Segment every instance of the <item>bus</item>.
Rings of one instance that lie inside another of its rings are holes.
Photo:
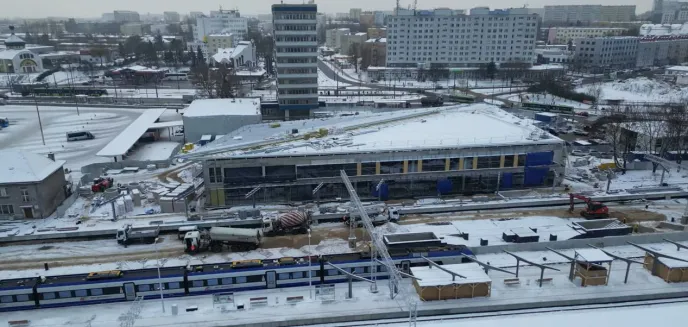
[[[522,102],[520,106],[526,109],[540,111],[556,113],[570,114],[574,114],[574,108],[570,106],[544,104],[527,102]]]
[[[163,79],[163,80],[170,81],[187,81],[189,78],[187,73],[166,73],[164,78]]]

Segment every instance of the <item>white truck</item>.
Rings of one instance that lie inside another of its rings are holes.
[[[367,214],[371,220],[374,225],[382,225],[388,222],[399,222],[400,216],[398,209],[394,207],[389,207],[384,204],[374,204],[372,205],[364,206]],[[359,227],[362,225],[360,215],[355,207],[348,207],[346,215],[344,217],[344,221],[346,225],[349,225],[352,217],[357,223]]]
[[[242,251],[253,250],[259,247],[262,242],[262,231],[259,229],[252,229],[221,227],[211,227],[213,228],[196,231],[191,231],[187,232],[184,238],[184,246],[185,252],[192,253],[196,253],[210,249],[212,252],[221,252],[225,246],[229,247],[232,251]]]

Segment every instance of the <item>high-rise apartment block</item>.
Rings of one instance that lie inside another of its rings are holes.
[[[317,4],[274,4],[272,8],[274,32],[274,45],[279,109],[284,112],[284,119],[302,118],[309,117],[311,109],[318,109],[317,32]]]
[[[544,6],[544,22],[566,22],[575,23],[579,22],[583,23],[600,22],[627,22],[635,19],[636,5],[619,5],[613,6],[591,5],[555,5],[553,6]]]
[[[114,16],[114,21],[117,22],[139,22],[141,21],[139,13],[134,11],[115,11],[113,12]]]
[[[488,7],[472,8],[468,16],[461,11],[446,9],[425,10],[417,11],[400,9],[397,14],[389,17],[387,32],[387,66],[412,67],[417,65],[447,67],[474,67],[490,63],[523,62],[532,63],[535,57],[533,51],[537,34],[537,15],[528,13],[527,8],[516,8],[490,11]]]
[[[226,34],[233,34],[235,45],[239,41],[244,40],[248,33],[248,19],[244,17],[241,17],[239,12],[235,10],[221,10],[219,11],[211,11],[209,16],[201,16],[196,19],[196,27],[194,30],[194,37],[196,41],[203,41],[208,35],[221,33]]]

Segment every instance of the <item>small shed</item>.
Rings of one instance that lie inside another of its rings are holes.
[[[686,262],[664,257],[655,257],[649,253],[646,253],[644,260],[644,267],[654,275],[659,277],[669,283],[684,282],[688,282],[688,262]],[[684,258],[688,261],[688,257],[684,255],[677,255],[678,251],[670,254],[673,257],[684,259]]]
[[[588,286],[607,285],[608,283],[613,258],[602,251],[598,249],[577,249],[574,256],[575,260],[574,275],[574,279],[579,276],[581,279],[581,286]],[[603,265],[604,264],[609,264],[609,269]]]
[[[511,229],[515,236],[513,242],[518,243],[523,243],[538,242],[539,240],[539,236],[533,229],[529,228],[514,228],[516,229]]]
[[[434,301],[452,299],[480,297],[488,297],[491,293],[491,279],[477,263],[465,263],[461,264],[442,265],[441,267],[465,278],[458,277],[447,272],[432,266],[420,267],[411,267],[412,274],[421,280],[414,279],[413,284],[421,300],[426,301]]]

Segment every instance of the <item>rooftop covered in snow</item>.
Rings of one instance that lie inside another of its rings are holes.
[[[102,149],[97,154],[97,156],[108,157],[113,157],[125,155],[129,150],[149,128],[154,128],[154,124],[165,111],[167,109],[147,109],[133,122],[128,126]]]
[[[560,139],[546,133],[533,125],[533,121],[519,118],[492,105],[482,103],[470,105],[461,105],[436,109],[410,110],[417,115],[402,116],[403,110],[382,116],[377,119],[357,126],[355,117],[352,125],[332,125],[322,124],[322,128],[327,129],[327,135],[313,136],[314,131],[297,126],[298,134],[290,133],[291,142],[274,142],[279,145],[266,145],[259,149],[227,152],[222,156],[239,158],[252,157],[337,154],[348,153],[362,153],[374,151],[408,151],[489,146],[544,144],[564,143]],[[275,141],[281,138],[288,141],[286,134],[274,136]],[[371,118],[367,114],[360,118],[362,122]],[[256,140],[262,142],[266,140]]]
[[[491,282],[491,279],[477,263],[464,263],[460,264],[456,264],[442,265],[442,267],[454,273],[466,277],[462,278],[459,277],[453,278],[453,275],[437,268],[429,267],[412,267],[411,270],[414,276],[420,279],[417,282],[419,286],[443,286],[455,284],[480,283],[487,283]]]
[[[40,182],[59,169],[64,165],[65,161],[61,160],[54,161],[44,156],[33,153],[9,150],[3,150],[0,155],[0,185],[5,184],[33,183]]]
[[[185,111],[183,116],[187,117],[224,116],[257,115],[261,115],[260,106],[260,100],[255,98],[237,98],[235,99],[204,99],[194,100],[189,107]]]

